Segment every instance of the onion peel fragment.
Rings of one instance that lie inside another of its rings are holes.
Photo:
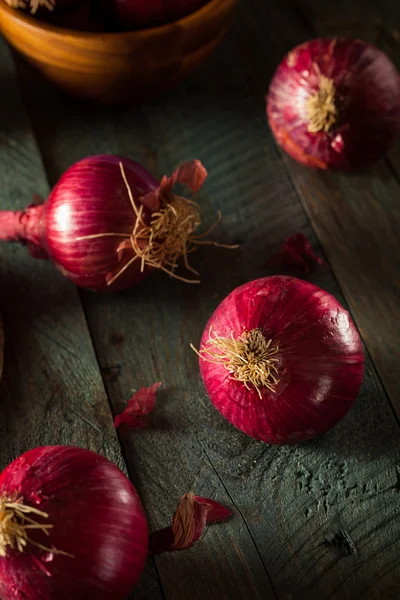
[[[179,276],[175,272],[178,260],[183,256],[186,269],[198,276],[198,272],[189,265],[188,255],[194,251],[198,245],[204,244],[233,249],[238,245],[225,245],[203,239],[218,225],[222,217],[220,212],[215,223],[205,232],[200,235],[193,235],[201,224],[200,212],[198,204],[185,198],[172,194],[172,187],[177,183],[187,186],[194,194],[200,189],[207,176],[207,171],[199,160],[192,160],[181,164],[170,177],[163,176],[159,187],[139,198],[140,204],[138,208],[129,185],[122,162],[119,163],[121,173],[135,216],[135,223],[131,234],[103,233],[86,236],[78,237],[77,241],[116,236],[126,238],[118,247],[117,254],[120,262],[125,250],[130,249],[134,252],[132,256],[116,273],[108,273],[106,280],[109,287],[137,260],[141,262],[140,268],[143,273],[146,266],[155,269],[160,269],[174,278],[187,283],[200,283],[199,279],[189,279]],[[150,224],[143,219],[144,206],[160,207],[152,213]]]
[[[310,263],[316,263],[322,266],[326,266],[326,263],[323,259],[316,255],[309,240],[301,233],[297,233],[287,238],[281,246],[278,252],[266,262],[268,266],[299,265],[305,273],[310,270]]]
[[[115,428],[118,428],[123,422],[132,428],[139,428],[146,427],[146,423],[141,417],[145,416],[154,411],[156,399],[156,392],[163,383],[159,382],[149,387],[139,389],[130,399],[126,408],[123,412],[115,417],[114,424]]]
[[[149,538],[149,554],[154,555],[170,551],[179,551],[187,549],[194,545],[201,537],[207,525],[224,521],[232,516],[232,511],[213,500],[197,496],[192,492],[188,492],[183,497],[173,517],[171,526],[152,533]]]

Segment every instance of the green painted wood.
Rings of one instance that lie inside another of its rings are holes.
[[[154,526],[163,525],[176,504],[176,498],[187,486],[233,503],[238,515],[229,525],[210,528],[202,544],[187,552],[156,559],[166,597],[233,598],[272,597],[266,571],[279,600],[350,600],[397,599],[399,587],[400,527],[399,467],[400,463],[399,429],[373,365],[367,355],[366,377],[361,396],[349,415],[328,436],[297,447],[269,447],[245,437],[226,423],[211,406],[200,382],[196,357],[189,349],[189,342],[198,343],[207,319],[220,300],[239,283],[273,272],[262,265],[288,234],[301,231],[319,246],[266,126],[262,93],[282,53],[304,37],[297,18],[284,7],[263,9],[257,0],[242,3],[237,25],[212,61],[160,104],[112,110],[90,106],[65,98],[25,69],[22,78],[25,97],[50,180],[54,181],[72,162],[90,153],[120,152],[147,164],[156,176],[169,172],[180,160],[195,157],[203,160],[211,175],[199,197],[206,227],[221,208],[225,219],[214,235],[226,242],[242,242],[242,247],[236,253],[204,247],[192,260],[202,270],[202,285],[186,286],[158,273],[133,291],[111,297],[82,293],[87,318],[113,410],[119,413],[131,389],[162,379],[165,385],[149,430],[120,433],[131,473],[147,504],[152,506],[149,519]],[[331,269],[316,269],[307,277],[345,302]],[[357,319],[364,308],[353,310]]]
[[[0,385],[0,403],[2,414],[0,421],[0,470],[22,453],[36,446],[51,444],[67,444],[81,446],[103,454],[126,471],[111,416],[109,404],[97,363],[81,303],[77,291],[55,272],[53,267],[45,261],[33,262],[26,249],[15,245],[1,245],[0,250],[0,277],[3,292],[0,301],[0,306],[5,332],[5,359],[3,376]],[[13,209],[22,208],[31,202],[33,193],[47,195],[48,187],[42,163],[19,92],[15,69],[8,50],[0,39],[0,79],[3,92],[0,113],[0,209]],[[146,598],[150,589],[152,598],[163,598],[151,561],[135,596]]]

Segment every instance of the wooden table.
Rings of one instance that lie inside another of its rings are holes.
[[[78,291],[45,261],[34,262],[23,247],[1,246],[2,311],[6,337],[5,371],[1,384],[0,467],[27,449],[42,444],[77,444],[104,454],[128,471],[142,497],[152,529],[167,525],[181,495],[190,489],[233,506],[236,515],[228,524],[208,528],[203,540],[189,551],[151,559],[132,598],[168,599],[393,600],[400,598],[400,391],[399,379],[400,305],[400,145],[368,172],[349,176],[314,172],[301,167],[279,153],[266,126],[263,97],[274,69],[288,48],[318,34],[346,33],[373,40],[399,55],[390,34],[400,13],[388,0],[377,3],[337,0],[329,5],[309,0],[244,0],[232,31],[209,63],[161,102],[134,108],[100,108],[67,98],[18,61],[0,44],[1,107],[0,114],[1,208],[25,207],[34,192],[45,195],[66,168],[85,155],[114,152],[140,160],[157,176],[170,172],[182,160],[196,157],[203,161],[211,174],[199,197],[206,226],[220,209],[224,216],[217,237],[242,246],[237,252],[204,248],[194,261],[203,273],[201,286],[184,285],[160,273],[128,293],[111,296]],[[350,309],[365,342],[367,357],[366,376],[361,395],[348,416],[326,437],[294,447],[271,447],[245,437],[223,420],[207,400],[199,375],[197,358],[188,345],[197,342],[210,314],[224,296],[240,283],[273,273],[264,264],[288,234],[297,232],[304,232],[329,264],[305,275],[293,268],[285,272],[306,278],[331,292]],[[147,430],[114,430],[112,416],[122,410],[133,389],[163,380],[156,413]]]

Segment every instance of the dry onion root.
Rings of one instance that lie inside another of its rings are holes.
[[[210,331],[208,340],[204,343],[203,348],[199,351],[191,344],[192,349],[204,360],[216,364],[224,365],[233,380],[243,383],[247,390],[255,389],[260,398],[262,398],[261,388],[266,388],[275,393],[279,382],[277,364],[280,360],[275,357],[279,350],[279,344],[274,344],[271,339],[267,340],[261,329],[256,328],[250,331],[246,331],[235,339],[232,333],[230,338],[224,338]]]

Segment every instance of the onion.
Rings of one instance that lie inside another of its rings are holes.
[[[137,492],[125,475],[107,459],[87,450],[64,446],[51,446],[31,450],[18,458],[0,474],[0,597],[4,600],[26,599],[33,600],[69,600],[74,597],[101,600],[116,598],[124,599],[138,580],[144,567],[148,549],[148,534],[146,518]]]
[[[13,8],[25,10],[30,10],[31,14],[34,14],[42,7],[52,12],[56,8],[69,8],[74,5],[82,3],[82,0],[5,0],[8,5]]]
[[[272,80],[267,97],[267,113],[270,126],[277,142],[298,162],[320,169],[350,169],[366,167],[378,159],[390,148],[398,133],[400,121],[400,77],[395,67],[386,55],[375,47],[363,41],[343,38],[325,38],[312,40],[296,47],[288,54],[279,66]]]
[[[210,319],[203,334],[200,347],[200,368],[205,387],[214,405],[228,421],[250,436],[271,444],[290,444],[310,439],[331,429],[348,411],[357,397],[363,379],[364,363],[363,347],[357,330],[348,313],[333,296],[311,283],[292,277],[273,276],[252,281],[237,288],[223,300]]]
[[[0,211],[0,239],[8,241],[21,241],[27,243],[34,257],[49,257],[67,277],[77,285],[96,291],[125,289],[139,282],[154,269],[161,269],[176,278],[191,283],[198,283],[198,279],[186,279],[176,274],[177,260],[183,256],[186,269],[198,275],[189,265],[187,256],[198,244],[215,243],[203,241],[204,234],[199,236],[193,235],[201,222],[198,207],[195,203],[172,193],[172,186],[176,183],[186,184],[194,193],[200,188],[208,174],[199,161],[190,161],[180,166],[170,178],[164,177],[160,183],[137,163],[128,159],[110,155],[88,157],[78,162],[67,170],[53,189],[45,203],[29,207],[24,211]]]
[[[210,1],[208,0],[107,0],[110,10],[119,26],[124,29],[138,29],[165,24],[182,18],[196,11]]]
[[[147,521],[138,493],[125,475],[113,464],[105,458],[87,450],[68,446],[47,446],[29,451],[15,460],[0,474],[0,597],[4,600],[69,600],[73,598],[89,600],[123,600],[140,578],[149,549],[152,554],[164,551],[180,550],[191,545],[201,536],[206,524],[224,520],[230,516],[232,512],[214,501],[186,494],[174,516],[172,525],[153,534],[149,548]]]

